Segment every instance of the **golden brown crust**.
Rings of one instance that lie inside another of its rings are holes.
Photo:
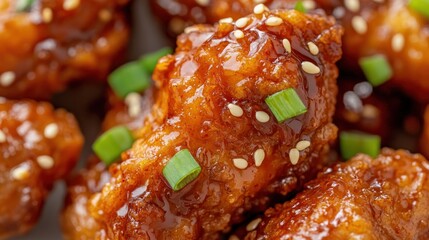
[[[317,179],[310,182],[304,191],[291,201],[267,211],[262,221],[256,230],[249,233],[245,239],[289,239],[293,238],[302,239],[427,239],[429,235],[429,213],[427,209],[429,202],[429,162],[420,155],[401,150],[384,149],[378,158],[372,159],[365,155],[359,155],[345,163],[341,163],[321,173]]]
[[[28,12],[15,12],[17,1],[7,0],[0,0],[0,52],[1,58],[0,63],[0,74],[13,74],[13,82],[5,84],[0,81],[0,96],[11,98],[19,98],[26,97],[44,99],[49,98],[51,94],[63,90],[70,81],[81,79],[94,79],[103,80],[106,76],[126,44],[128,37],[128,30],[124,15],[122,10],[127,0],[84,0],[78,1],[79,5],[68,10],[64,9],[63,0],[49,0],[35,1],[34,7]]]
[[[331,123],[335,103],[337,70],[334,63],[341,57],[341,28],[335,25],[333,19],[314,15],[306,15],[296,11],[275,11],[249,16],[248,26],[242,29],[244,37],[237,39],[232,31],[239,29],[228,23],[214,27],[196,26],[187,30],[188,34],[179,37],[176,55],[161,59],[154,74],[155,84],[159,89],[151,115],[140,133],[143,137],[136,141],[132,149],[123,155],[124,162],[111,169],[113,178],[103,189],[102,194],[92,198],[90,206],[91,213],[106,227],[108,236],[115,239],[148,238],[180,239],[215,238],[223,231],[227,231],[231,224],[242,221],[244,212],[265,209],[271,195],[275,193],[284,195],[298,188],[322,167],[328,145],[336,136],[336,127]],[[180,191],[174,193],[162,176],[162,170],[168,160],[179,150],[187,148],[203,168],[200,177]],[[287,88],[294,88],[308,107],[308,113],[279,124],[274,118],[264,101],[265,97]],[[289,158],[289,152],[300,140],[311,140],[311,147],[302,151],[298,165],[293,165]],[[303,60],[313,62],[322,70],[319,74],[310,74],[303,71],[301,65]],[[266,156],[260,168],[255,166],[252,154],[260,148],[264,149]],[[241,117],[232,116],[227,106],[231,103],[241,106],[244,113]],[[255,111],[266,111],[271,118],[266,124],[255,120]],[[233,158],[244,158],[248,163],[248,167],[242,171],[233,165]],[[308,41],[314,41],[321,52],[316,56],[312,55],[307,48]],[[271,17],[281,18],[282,23],[278,26],[269,26],[265,23]],[[284,38],[290,39],[293,53],[287,53],[282,44]]]
[[[0,97],[0,100],[0,154],[0,238],[26,232],[36,223],[45,199],[55,180],[62,178],[72,169],[78,158],[84,141],[74,117],[70,114],[63,110],[54,110],[49,103],[38,103],[31,101],[10,101]],[[51,131],[46,133],[46,127],[54,123],[59,131],[55,134]]]

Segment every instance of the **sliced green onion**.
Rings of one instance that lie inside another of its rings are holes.
[[[160,58],[172,53],[173,51],[171,48],[167,47],[165,48],[163,48],[155,52],[148,54],[144,55],[140,60],[140,62],[146,71],[152,74]]]
[[[366,57],[359,59],[359,63],[368,81],[374,86],[378,86],[382,84],[391,78],[393,74],[393,72],[389,63],[385,57],[384,55],[373,55],[375,56]]]
[[[127,127],[122,126],[118,126],[111,129],[107,131],[103,134],[96,140],[92,146],[93,150],[100,159],[107,165],[109,165],[114,162],[120,157],[121,153],[131,148],[134,141],[134,139],[130,131]]]
[[[196,161],[188,149],[185,149],[180,151],[174,155],[163,169],[163,174],[166,179],[174,191],[179,191],[191,182],[197,178],[201,171],[201,167]]]
[[[429,18],[429,0],[410,0],[409,4],[410,8],[411,8],[422,15],[428,18]]]
[[[282,122],[286,120],[303,114],[308,111],[306,107],[296,92],[293,88],[289,88],[276,93],[266,98],[265,101],[276,118],[278,122]]]
[[[30,10],[31,6],[33,5],[35,0],[17,0],[15,10],[18,12],[22,12]]]
[[[355,132],[340,132],[340,148],[343,159],[348,160],[357,154],[360,153],[366,154],[372,157],[376,157],[380,151],[381,140],[380,136],[363,133]]]
[[[307,11],[304,5],[303,1],[300,0],[296,2],[294,9],[301,12],[306,13]]]
[[[109,84],[117,96],[121,98],[125,98],[129,93],[136,92],[142,92],[150,86],[151,82],[150,76],[138,62],[130,62],[120,67],[114,71],[109,75],[108,80]]]

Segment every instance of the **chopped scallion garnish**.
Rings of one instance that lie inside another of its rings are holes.
[[[152,53],[146,54],[140,59],[140,62],[146,71],[152,74],[160,58],[172,53],[172,49],[168,47],[165,48],[163,48],[157,51]]]
[[[130,62],[120,67],[113,72],[109,75],[108,80],[109,84],[117,96],[121,98],[125,98],[129,93],[136,92],[141,92],[148,88],[151,83],[150,76],[138,62]]]
[[[265,101],[276,118],[278,122],[282,122],[288,119],[298,116],[308,111],[306,107],[296,92],[293,88],[290,88],[276,93],[266,98]]]
[[[414,10],[427,18],[429,18],[429,0],[410,0],[409,4],[410,8],[411,8]]]
[[[163,174],[166,179],[174,191],[178,191],[197,178],[201,171],[201,168],[197,161],[194,159],[192,155],[188,149],[184,149],[175,154],[166,165],[163,170]]]
[[[18,12],[22,12],[30,10],[32,6],[33,5],[35,0],[17,0],[16,3],[15,11],[16,10]]]
[[[380,151],[381,140],[380,136],[363,133],[355,132],[341,132],[340,137],[340,148],[342,156],[344,160],[348,160],[357,154],[360,153],[366,154],[372,157],[376,157]]]
[[[294,9],[301,12],[306,13],[307,11],[302,0],[298,0],[295,5]]]
[[[115,161],[120,157],[121,153],[131,148],[134,141],[134,139],[130,131],[127,127],[122,126],[118,126],[111,129],[107,131],[103,134],[96,140],[92,146],[93,150],[100,159],[107,165],[109,165]]]
[[[393,74],[393,72],[389,63],[385,57],[384,55],[373,55],[375,56],[366,57],[359,59],[359,63],[368,81],[374,86],[378,86],[382,84],[391,78]]]

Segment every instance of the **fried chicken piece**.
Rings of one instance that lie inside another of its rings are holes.
[[[31,101],[13,101],[0,98],[0,239],[27,232],[37,221],[42,209],[45,200],[54,182],[63,177],[71,170],[77,161],[83,144],[83,137],[73,116],[63,110],[54,110],[49,103],[38,103]]]
[[[313,177],[324,163],[329,146],[336,136],[336,127],[331,123],[335,105],[337,68],[334,63],[340,58],[342,29],[330,18],[317,15],[308,15],[295,11],[284,11],[280,10],[248,16],[248,27],[240,30],[230,23],[223,23],[214,27],[198,26],[188,29],[186,34],[179,37],[177,53],[161,59],[154,73],[155,85],[159,88],[151,114],[140,133],[141,138],[136,141],[133,147],[122,155],[124,162],[111,168],[112,178],[99,194],[94,194],[90,201],[89,209],[112,239],[215,239],[233,224],[242,221],[245,214],[250,211],[263,211],[274,194],[286,195]],[[167,162],[181,149],[189,149],[202,170],[197,179],[179,191],[173,191],[162,175],[162,171]],[[279,124],[264,101],[270,95],[289,88],[294,88],[308,109],[307,113]],[[311,145],[294,155],[296,145],[303,140],[308,140]],[[319,53],[314,55],[306,48],[309,41],[316,43]],[[291,50],[288,45],[284,39],[290,39]],[[256,154],[256,165],[254,155],[257,150],[262,155]]]
[[[123,12],[124,6],[129,0],[96,0],[74,1],[55,0],[37,1],[26,11],[18,11],[17,7],[24,1],[0,0],[0,57],[0,96],[11,98],[20,98],[25,97],[43,99],[49,98],[51,94],[63,90],[70,81],[81,79],[95,79],[104,80],[112,66],[118,59],[127,42],[129,32]]]
[[[418,154],[412,154],[403,150],[396,151],[389,149],[383,149],[381,154],[377,158],[373,159],[365,155],[359,155],[347,162],[338,164],[320,174],[318,178],[308,183],[305,190],[292,200],[268,210],[256,230],[249,232],[245,239],[249,240],[254,239],[429,239],[429,212],[426,208],[429,204],[429,162]]]

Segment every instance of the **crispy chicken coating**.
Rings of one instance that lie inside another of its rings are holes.
[[[306,189],[289,202],[268,210],[256,230],[249,232],[245,239],[249,240],[254,239],[429,239],[429,212],[427,207],[429,203],[429,162],[420,155],[401,150],[383,149],[381,154],[377,158],[373,159],[365,155],[359,155],[344,163],[340,163],[326,170],[316,179],[307,184]]]
[[[87,0],[83,1],[59,0],[50,0],[36,1],[28,10],[18,11],[19,3],[33,1],[0,0],[0,68],[0,96],[11,98],[19,98],[26,97],[42,99],[47,99],[53,93],[63,90],[70,81],[81,79],[93,79],[104,80],[115,61],[116,63],[128,39],[128,29],[122,9],[128,0]]]
[[[83,142],[83,138],[74,117],[70,114],[63,110],[54,110],[49,103],[38,103],[31,101],[11,101],[0,97],[0,238],[3,238],[27,232],[37,221],[42,209],[45,200],[55,180],[62,178],[72,169],[78,159]]]
[[[295,11],[278,10],[248,16],[247,27],[241,30],[230,23],[222,23],[214,27],[198,26],[188,29],[186,34],[179,37],[177,53],[161,59],[154,73],[155,85],[159,88],[151,114],[140,133],[141,138],[136,141],[133,147],[122,155],[124,162],[111,168],[112,178],[99,194],[92,195],[89,208],[92,214],[102,224],[111,239],[212,239],[229,230],[230,225],[243,221],[245,213],[252,211],[263,211],[274,194],[286,195],[310,179],[323,166],[330,144],[336,138],[336,127],[331,123],[337,90],[335,82],[338,72],[334,63],[341,57],[341,27],[335,25],[333,19],[316,15],[308,15]],[[162,171],[167,162],[181,149],[188,149],[202,168],[200,175],[191,183],[179,191],[173,191],[163,176]],[[294,88],[309,111],[279,124],[264,101],[270,95],[289,88]],[[295,148],[302,140],[310,142],[310,146],[301,148],[301,153]],[[317,45],[318,53],[311,53],[307,46],[310,41]]]

